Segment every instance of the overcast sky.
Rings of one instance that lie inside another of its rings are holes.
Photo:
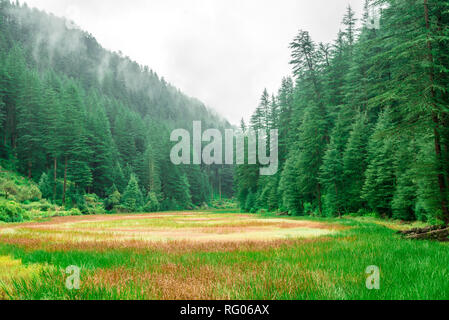
[[[196,97],[228,119],[232,124],[238,124],[241,118],[249,119],[265,87],[272,93],[277,91],[283,77],[290,75],[289,56],[289,44],[299,29],[309,30],[315,42],[329,42],[335,40],[346,7],[349,3],[360,18],[364,0],[126,0],[26,0],[27,5],[72,19],[83,29],[91,33],[105,48],[122,52],[140,64],[147,65],[161,76],[190,96]]]

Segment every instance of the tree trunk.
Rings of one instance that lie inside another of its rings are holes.
[[[322,215],[322,207],[321,190],[321,186],[319,182],[317,185],[318,201],[319,211],[321,217]]]
[[[338,187],[336,182],[334,182],[335,191],[336,195],[336,201],[338,201],[339,192],[338,191]],[[341,209],[337,204],[337,212],[340,218],[341,218],[342,214],[341,213]]]
[[[54,160],[54,178],[53,195],[53,200],[56,200],[56,196],[57,180],[57,158],[55,155]]]
[[[446,225],[449,225],[449,210],[446,197],[447,197],[447,188],[442,166],[442,154],[440,130],[440,126],[441,122],[437,112],[435,103],[436,97],[434,86],[434,78],[433,63],[434,61],[432,53],[432,44],[427,34],[428,60],[431,66],[429,73],[429,78],[431,87],[431,91],[432,103],[434,105],[434,109],[432,112],[432,120],[435,126],[434,131],[434,136],[435,152],[437,160],[437,170],[438,172],[437,177],[440,191],[442,214],[443,212],[443,218]],[[429,13],[428,0],[424,0],[424,11],[426,27],[427,31],[430,31],[430,22]]]
[[[31,179],[32,177],[32,162],[30,161],[28,161],[28,179]]]
[[[62,200],[63,205],[65,205],[66,200],[66,196],[67,178],[67,170],[68,160],[66,155],[65,159],[64,174],[63,195],[62,198]]]

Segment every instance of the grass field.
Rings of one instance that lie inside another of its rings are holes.
[[[0,225],[0,299],[449,299],[449,245],[425,241],[421,242],[404,240],[395,234],[395,229],[412,227],[373,219],[343,218],[339,219],[287,218],[220,212],[187,212],[129,215],[106,215],[54,218],[48,221],[19,224]],[[381,269],[381,290],[367,290],[365,269],[373,264]],[[81,268],[80,290],[66,289],[66,268],[73,265]]]

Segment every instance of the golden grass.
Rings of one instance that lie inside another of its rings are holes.
[[[181,247],[203,247],[202,243],[213,248],[233,248],[235,242],[242,245],[249,243],[255,247],[259,241],[259,246],[266,247],[268,242],[289,241],[302,238],[312,238],[331,234],[338,230],[337,226],[324,223],[286,219],[261,219],[256,216],[227,214],[189,213],[144,214],[111,216],[104,215],[98,216],[60,217],[39,223],[28,223],[6,227],[0,227],[0,240],[5,243],[16,244],[31,248],[93,248],[97,249],[101,247],[112,248],[136,247],[141,248],[165,248],[181,245]]]
[[[0,256],[0,300],[4,300],[8,298],[5,293],[4,289],[9,290],[13,281],[26,280],[39,275],[42,270],[46,267],[38,264],[26,265],[28,266],[23,265],[21,260],[15,260],[8,256]]]

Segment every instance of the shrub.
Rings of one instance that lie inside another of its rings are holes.
[[[16,196],[16,200],[20,202],[23,202],[28,200],[31,201],[38,201],[42,199],[42,195],[39,189],[36,185],[33,184],[29,186],[23,186],[19,188],[19,192]]]
[[[7,199],[11,196],[17,195],[18,189],[16,185],[12,180],[2,179],[0,181],[0,190],[1,192],[5,197]]]
[[[32,210],[46,212],[53,210],[55,210],[55,208],[56,206],[52,204],[45,199],[43,199],[38,202],[36,202],[26,203],[22,204],[22,208],[28,211]]]
[[[116,213],[129,213],[131,212],[128,208],[121,205],[118,205],[114,207],[113,210]]]
[[[69,216],[80,216],[84,214],[77,208],[73,208],[71,209],[67,212]]]
[[[18,203],[17,203],[13,201],[3,200],[1,201],[0,202],[0,221],[6,222],[9,223],[18,222],[22,222],[23,220],[23,216],[25,212]]]

